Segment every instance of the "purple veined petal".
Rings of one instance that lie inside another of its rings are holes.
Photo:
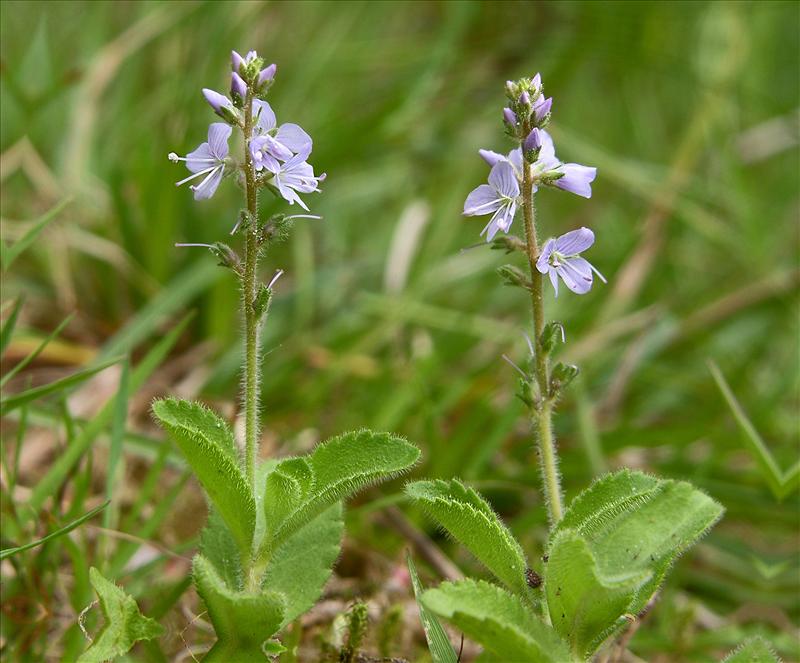
[[[562,166],[561,172],[565,174],[555,182],[555,186],[562,189],[586,198],[590,198],[592,194],[591,187],[591,182],[596,178],[596,168],[573,163],[567,163]]]
[[[506,123],[513,127],[517,125],[517,119],[516,114],[509,108],[507,107],[503,109],[503,116]]]
[[[236,95],[242,99],[246,98],[247,90],[247,84],[235,70],[231,75],[231,85],[230,90],[232,96]]]
[[[557,299],[559,290],[559,280],[558,273],[556,268],[550,268],[548,271],[550,280],[552,285],[554,289],[554,295]]]
[[[513,166],[508,161],[501,161],[494,165],[491,170],[488,180],[490,185],[496,189],[502,196],[510,198],[516,198],[520,193],[519,184]]]
[[[275,137],[277,141],[289,148],[292,152],[297,153],[301,152],[307,145],[312,145],[312,139],[299,125],[292,123],[285,123],[279,127]]]
[[[279,171],[280,167],[278,160],[267,151],[266,147],[269,141],[274,141],[270,136],[258,136],[250,141],[249,148],[254,167],[259,171],[265,168],[271,172],[275,173]]]
[[[555,250],[566,256],[570,256],[578,254],[586,250],[593,245],[595,238],[593,231],[585,227],[580,228],[566,233],[555,240]]]
[[[522,177],[523,170],[523,158],[522,151],[519,147],[509,152],[505,160],[512,164],[515,170],[518,177]]]
[[[508,233],[515,217],[517,205],[516,201],[512,201],[501,208],[501,216],[498,220],[498,225],[503,232]]]
[[[542,144],[537,161],[537,165],[541,165],[543,170],[548,170],[553,168],[560,163],[556,157],[554,144],[551,136],[545,129],[539,129],[539,137]]]
[[[542,83],[541,81],[541,77],[540,73],[538,73],[531,79],[531,84],[534,89],[536,89],[540,88]]]
[[[302,200],[294,189],[293,189],[279,177],[276,177],[276,183],[280,192],[282,197],[290,204],[298,203],[304,210],[309,211],[308,207]]]
[[[212,152],[208,142],[204,142],[193,151],[187,154],[185,161],[187,167],[191,172],[196,173],[210,168],[217,164],[218,160]]]
[[[490,150],[479,149],[479,154],[490,166],[494,166],[498,161],[506,160],[506,157],[501,154],[495,152]]]
[[[219,185],[223,175],[223,167],[219,166],[206,176],[199,185],[190,187],[194,191],[194,200],[202,200],[211,198]]]
[[[556,269],[567,287],[573,292],[577,294],[586,294],[591,289],[593,278],[590,264],[584,258],[575,257],[566,260]]]
[[[256,126],[260,133],[265,133],[275,128],[277,122],[275,114],[268,102],[261,100],[253,100],[253,116],[256,120]]]
[[[294,155],[291,149],[290,149],[281,142],[271,136],[267,135],[261,137],[265,139],[262,149],[276,158],[285,161],[291,159]]]
[[[536,263],[537,270],[542,274],[547,273],[550,268],[549,263],[549,259],[555,246],[555,240],[551,238],[547,240],[543,246]]]
[[[533,110],[536,122],[541,122],[551,110],[553,101],[551,97],[546,98],[542,95],[533,105]]]
[[[524,146],[525,150],[531,150],[540,149],[542,146],[542,139],[540,130],[537,128],[533,128],[526,138],[524,142]]]
[[[225,96],[213,90],[207,88],[203,88],[202,91],[204,97],[212,108],[217,114],[221,114],[223,108],[233,108],[232,101]]]
[[[486,184],[482,184],[474,189],[468,196],[464,204],[463,214],[467,216],[475,216],[488,214],[497,211],[502,205],[502,201],[498,196],[496,191],[490,186]]]
[[[225,123],[213,123],[209,126],[208,135],[208,144],[214,157],[221,161],[227,157],[229,150],[228,141],[232,132],[232,127]]]

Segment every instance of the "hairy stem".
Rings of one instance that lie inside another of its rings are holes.
[[[246,196],[249,221],[246,230],[244,274],[242,280],[242,304],[245,326],[245,354],[243,403],[245,412],[245,472],[252,489],[255,490],[255,469],[258,450],[259,428],[258,423],[259,383],[258,377],[259,321],[255,308],[257,264],[259,249],[257,239],[257,193],[254,170],[248,144],[252,131],[252,105],[253,99],[252,92],[248,91],[244,107],[245,116],[244,120],[245,148],[244,160]]]
[[[528,120],[523,123],[523,139],[520,146],[523,152],[523,180],[522,185],[524,225],[525,229],[526,249],[531,279],[531,303],[533,315],[535,362],[535,375],[539,390],[540,399],[531,409],[532,422],[536,431],[544,491],[551,525],[555,524],[561,519],[563,512],[562,497],[557,456],[552,428],[552,413],[553,403],[549,396],[549,358],[542,346],[542,335],[544,328],[543,275],[535,268],[539,253],[538,240],[534,218],[533,186],[529,165],[524,158],[524,138],[532,130]]]

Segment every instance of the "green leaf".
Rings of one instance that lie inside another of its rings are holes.
[[[463,545],[500,580],[510,589],[519,595],[527,598],[531,595],[526,580],[527,563],[521,546],[490,506],[477,492],[455,480],[446,481],[437,480],[412,482],[406,486],[406,493],[422,506],[425,511]]]
[[[332,573],[332,568],[340,554],[341,542],[344,532],[341,503],[336,503],[303,527],[292,534],[272,555],[266,568],[262,586],[266,589],[283,594],[286,600],[285,614],[281,624],[282,628],[310,609],[319,598],[325,585]]]
[[[433,663],[458,663],[458,657],[441,624],[434,613],[425,606],[421,599],[423,588],[411,555],[407,552],[406,559],[419,612],[429,650]]]
[[[209,518],[200,536],[200,549],[202,553],[213,565],[228,587],[239,591],[244,588],[244,574],[242,566],[240,552],[236,541],[224,521],[215,507],[211,506],[209,510]]]
[[[0,560],[41,545],[53,539],[57,538],[66,534],[79,526],[96,515],[108,506],[109,501],[106,502],[60,528],[40,539],[18,547],[12,548],[7,548],[0,551]]]
[[[758,464],[760,472],[776,499],[780,501],[793,491],[800,487],[800,460],[784,472],[736,398],[720,370],[714,362],[709,361],[708,366],[717,385],[743,434],[744,439]]]
[[[313,483],[313,472],[304,458],[295,458],[280,462],[266,477],[263,502],[264,506],[265,524],[267,531],[272,533],[277,532],[286,519],[303,503]]]
[[[4,353],[12,337],[21,308],[24,302],[24,296],[20,295],[15,302],[14,306],[9,316],[0,329],[0,356]]]
[[[266,556],[296,531],[336,502],[369,485],[392,478],[414,465],[421,454],[416,447],[403,439],[386,433],[375,433],[366,429],[340,435],[318,446],[306,459],[312,475],[307,477],[301,463],[295,465],[292,477],[300,488],[308,487],[310,492],[286,513],[286,504],[276,507],[268,506],[269,496],[265,495],[265,509],[270,509],[270,517],[280,516],[281,524],[267,533],[261,553]],[[291,500],[291,494],[283,491],[280,495],[280,500]],[[289,477],[286,467],[282,467],[282,473]]]
[[[5,415],[12,410],[31,401],[65,390],[87,380],[87,379],[123,359],[118,357],[79,371],[58,380],[14,394],[0,400],[0,414]]]
[[[721,516],[724,510],[717,502],[687,483],[659,479],[631,470],[622,471],[602,477],[574,500],[561,521],[551,534],[547,552],[567,525],[585,540],[597,565],[597,573],[599,578],[619,578],[629,575],[650,573],[650,579],[639,588],[627,609],[629,613],[638,614],[658,588],[674,560],[706,533]]]
[[[255,526],[255,501],[247,481],[236,459],[233,435],[226,423],[211,411],[198,403],[174,399],[162,399],[154,402],[152,408],[154,414],[179,447],[203,487],[237,542],[243,555],[249,555]]]
[[[574,660],[566,646],[551,628],[542,623],[522,602],[520,598],[497,586],[484,581],[468,579],[452,583],[447,581],[437,588],[425,591],[422,597],[423,604],[433,612],[450,621],[467,635],[504,661],[524,661],[528,663],[566,663]]]
[[[723,663],[780,663],[780,660],[774,652],[771,647],[763,638],[757,636],[747,640],[735,650],[723,659]]]
[[[263,662],[266,658],[264,646],[280,628],[284,618],[285,602],[283,595],[268,590],[257,594],[234,591],[227,586],[210,561],[201,555],[195,555],[193,562],[193,575],[197,590],[206,606],[218,640],[203,660],[207,663],[228,663],[234,660],[238,663]]]
[[[586,541],[573,530],[560,530],[551,543],[547,565],[545,592],[552,625],[556,632],[569,643],[575,655],[587,657],[620,625],[621,616],[625,614],[634,597],[635,593],[650,577],[650,572],[643,571],[611,577],[602,574]]]
[[[7,271],[11,265],[36,239],[41,232],[61,211],[71,200],[71,196],[60,202],[35,221],[25,234],[12,245],[8,246],[2,245],[2,251],[0,251],[0,257],[2,260],[2,270]]]
[[[78,660],[78,663],[98,663],[122,656],[139,640],[148,640],[159,637],[164,634],[164,628],[154,620],[142,615],[134,599],[115,584],[109,581],[95,568],[91,567],[89,571],[90,581],[98,595],[101,608],[105,619],[105,623],[100,633]]]

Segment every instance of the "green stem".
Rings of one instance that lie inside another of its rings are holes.
[[[252,92],[248,91],[244,106],[244,119],[245,149],[244,162],[246,195],[249,218],[246,230],[245,257],[244,274],[242,280],[242,303],[245,325],[245,347],[244,392],[243,396],[245,413],[245,468],[246,476],[251,488],[255,491],[255,469],[258,450],[258,414],[259,392],[258,370],[259,322],[255,308],[257,263],[259,250],[257,239],[257,192],[253,167],[248,144],[252,131]]]
[[[522,185],[524,225],[525,229],[526,249],[531,279],[531,303],[533,315],[535,363],[535,375],[539,390],[539,401],[531,409],[532,422],[536,431],[544,491],[551,525],[557,523],[563,515],[562,495],[555,442],[552,430],[552,413],[553,403],[549,393],[549,358],[542,346],[542,335],[544,328],[543,275],[537,270],[536,265],[539,254],[538,240],[534,218],[533,186],[529,165],[524,158],[524,138],[532,130],[528,120],[523,125],[523,139],[520,146],[523,152],[523,181]]]

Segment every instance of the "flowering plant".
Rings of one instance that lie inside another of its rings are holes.
[[[325,175],[315,176],[309,161],[313,139],[295,123],[277,124],[276,115],[265,99],[277,71],[251,51],[245,56],[232,52],[231,98],[206,88],[202,95],[223,121],[210,124],[207,141],[184,157],[170,152],[172,162],[184,161],[191,175],[177,183],[190,183],[196,200],[210,199],[225,178],[236,179],[245,192],[246,203],[231,232],[244,237],[244,257],[225,243],[179,245],[206,247],[240,278],[245,341],[242,392],[244,443],[240,446],[227,422],[199,403],[170,399],[155,401],[152,413],[177,444],[207,494],[211,514],[201,540],[201,552],[193,559],[193,579],[206,607],[218,639],[204,661],[260,661],[285,649],[274,636],[316,602],[339,554],[343,530],[342,500],[364,486],[395,476],[411,467],[420,456],[417,448],[397,436],[365,430],[346,433],[317,446],[309,455],[262,461],[259,454],[259,416],[260,330],[266,319],[280,269],[266,285],[258,280],[258,261],[271,244],[286,239],[294,219],[320,216],[277,214],[263,222],[258,215],[258,192],[264,189],[308,211],[308,205],[299,195],[318,192]],[[245,141],[241,162],[230,155],[229,141],[235,128]]]
[[[444,584],[421,593],[420,607],[434,660],[452,662],[458,658],[440,634],[436,616],[447,619],[482,645],[487,660],[563,663],[589,660],[604,644],[635,623],[652,602],[671,564],[722,516],[722,506],[687,483],[661,479],[626,469],[600,477],[565,508],[552,421],[556,404],[579,370],[574,366],[550,361],[558,342],[566,340],[563,326],[555,321],[544,323],[544,275],[548,275],[557,296],[560,279],[573,294],[589,294],[595,274],[605,283],[603,276],[581,254],[592,246],[596,238],[590,228],[578,228],[541,243],[534,213],[534,195],[543,188],[558,188],[590,199],[597,169],[557,159],[552,139],[545,128],[550,120],[552,98],[545,98],[540,75],[505,84],[509,105],[502,110],[506,132],[516,145],[507,155],[485,150],[478,152],[491,168],[487,183],[476,187],[466,198],[463,213],[468,216],[492,215],[481,233],[494,248],[525,254],[529,273],[509,264],[497,270],[507,283],[529,291],[534,331],[528,341],[529,355],[521,368],[509,360],[520,375],[518,396],[528,410],[536,444],[550,531],[539,561],[530,561],[521,545],[483,497],[457,480],[419,481],[408,484],[406,493],[486,567],[498,582],[468,579]],[[524,238],[497,235],[509,233],[518,210],[522,210]]]

